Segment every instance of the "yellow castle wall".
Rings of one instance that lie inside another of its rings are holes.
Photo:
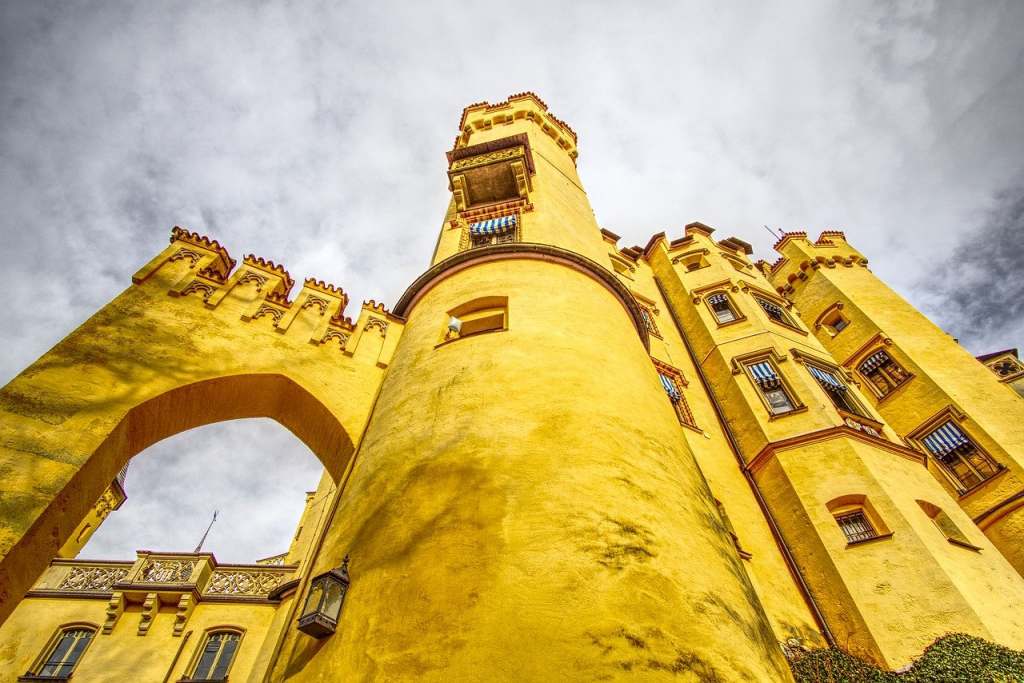
[[[139,604],[128,608],[110,634],[96,633],[74,672],[74,681],[176,681],[188,674],[197,654],[202,649],[207,629],[228,626],[244,629],[244,634],[229,673],[231,681],[259,681],[263,672],[257,664],[276,611],[284,607],[265,604],[225,604],[201,603],[193,611],[183,636],[172,636],[175,613],[174,606],[163,607],[143,638],[136,634],[141,613]],[[84,623],[99,627],[104,623],[107,600],[100,599],[61,598],[27,598],[21,602],[11,616],[0,628],[0,680],[13,681],[30,670],[61,625]]]
[[[296,634],[276,675],[305,681],[361,675],[391,680],[449,680],[486,675],[495,679],[546,680],[554,673],[577,679],[642,675],[670,679],[679,668],[697,674],[784,680],[789,678],[776,641],[690,453],[649,358],[620,301],[591,277],[560,264],[514,259],[476,265],[441,279],[413,308],[318,564],[321,571],[351,552],[353,581],[338,633],[322,643]],[[451,307],[483,295],[508,296],[508,329],[438,344]]]
[[[806,324],[811,325],[824,310],[837,302],[843,304],[842,312],[850,318],[850,325],[834,336],[824,327],[817,330],[818,337],[840,363],[849,360],[850,369],[865,354],[857,353],[879,335],[892,342],[881,347],[915,377],[879,401],[868,390],[864,390],[878,410],[901,436],[912,432],[942,410],[952,405],[966,416],[961,427],[1006,470],[962,497],[933,463],[931,470],[972,518],[981,519],[981,526],[1018,570],[1024,572],[1024,545],[1017,540],[1024,531],[1024,436],[1018,426],[1024,421],[1024,403],[998,381],[997,376],[862,265],[846,265],[849,261],[860,262],[865,258],[841,237],[829,235],[830,244],[819,245],[799,236],[787,239],[780,248],[787,260],[772,276],[776,286],[788,286]]]

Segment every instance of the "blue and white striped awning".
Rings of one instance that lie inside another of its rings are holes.
[[[474,223],[470,225],[470,232],[474,235],[493,235],[502,234],[514,228],[517,223],[517,217],[513,215],[502,216],[502,217]]]
[[[750,365],[749,368],[754,378],[762,387],[769,388],[773,388],[778,386],[780,382],[779,378],[770,363],[766,362],[758,362]]]
[[[809,371],[822,386],[824,389],[832,391],[844,391],[847,389],[846,385],[839,380],[833,373],[823,370],[813,365],[808,364],[807,367]]]
[[[665,374],[659,372],[659,375],[662,385],[666,392],[673,401],[679,401],[682,397],[680,392],[673,379]]]
[[[858,369],[862,374],[867,374],[891,360],[885,350],[879,350],[870,356],[864,361],[860,365]]]
[[[720,292],[718,293],[714,293],[707,297],[707,301],[709,305],[727,304],[728,300],[726,294]]]
[[[944,456],[959,447],[970,444],[969,440],[961,431],[957,426],[950,421],[947,421],[935,430],[922,439],[925,445],[932,454],[936,456]]]

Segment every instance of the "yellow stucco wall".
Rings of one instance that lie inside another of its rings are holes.
[[[281,606],[257,604],[199,604],[192,615],[184,636],[172,636],[175,613],[173,606],[162,608],[144,638],[136,635],[141,607],[135,604],[127,610],[111,634],[96,634],[74,672],[74,681],[176,681],[188,673],[209,629],[226,626],[244,629],[244,634],[229,673],[231,681],[253,681],[261,679],[256,664],[275,613]],[[92,624],[97,627],[103,624],[106,599],[26,598],[0,629],[0,680],[12,681],[29,671],[55,632],[63,625],[74,623]]]
[[[354,321],[344,317],[346,294],[314,279],[295,289],[283,268],[252,256],[238,264],[214,241],[176,228],[170,245],[135,275],[134,284],[0,392],[0,677],[23,675],[57,628],[69,622],[104,623],[107,599],[62,594],[63,560],[48,567],[128,458],[160,438],[212,421],[258,416],[275,418],[302,438],[326,466],[287,551],[289,590],[254,600],[200,600],[188,615],[168,602],[141,638],[139,593],[109,633],[97,635],[74,677],[173,681],[184,675],[208,627],[233,624],[247,631],[230,680],[453,680],[648,679],[789,680],[782,648],[837,644],[888,667],[902,667],[940,634],[961,630],[1013,647],[1024,647],[1024,580],[1019,573],[1024,499],[1013,502],[1021,489],[1020,397],[870,273],[863,257],[834,232],[813,244],[797,234],[780,243],[784,258],[774,268],[754,263],[741,242],[715,239],[709,227],[691,223],[681,239],[657,236],[644,248],[620,248],[613,234],[600,230],[576,170],[577,135],[529,93],[503,103],[473,105],[464,112],[455,148],[499,150],[486,164],[524,155],[506,145],[509,136],[526,136],[534,172],[515,176],[517,196],[507,204],[460,209],[456,186],[428,270],[390,312],[375,302],[364,303]],[[902,438],[950,403],[964,414],[964,427],[1008,469],[976,491],[960,497],[916,443]],[[883,402],[839,369],[878,437],[854,429],[804,367],[812,361],[846,368],[869,341],[880,338],[915,378]],[[352,583],[336,634],[318,641],[298,631],[294,622],[312,576],[339,565],[350,554]],[[446,341],[444,328],[453,309],[481,297],[506,297],[505,329]],[[772,356],[799,409],[773,417],[738,362],[760,351]],[[848,545],[830,506],[852,495],[868,500],[884,537]],[[468,224],[507,210],[518,214],[518,243],[468,249]],[[653,359],[679,370],[695,425],[681,425],[659,381]],[[727,292],[742,320],[720,326],[702,298],[715,289]],[[813,323],[825,308],[840,302],[853,324],[835,336]],[[917,501],[943,509],[968,543],[949,542]],[[773,323],[754,296],[768,297],[790,312],[794,325]],[[649,310],[658,334],[645,332],[638,305]]]
[[[854,367],[871,348],[883,348],[914,377],[880,401],[869,390],[864,392],[900,436],[909,435],[942,410],[951,407],[964,416],[959,424],[977,443],[1007,470],[965,495],[960,495],[935,466],[931,469],[970,516],[976,519],[1019,571],[1024,572],[1024,546],[1015,534],[1024,529],[1024,506],[1024,434],[1019,427],[1024,419],[1024,403],[951,337],[881,281],[866,267],[867,261],[840,233],[828,233],[813,243],[800,233],[787,236],[778,247],[785,258],[772,272],[772,283],[790,292],[805,323],[811,327],[824,310],[838,303],[851,323],[837,335],[818,325],[814,332],[838,362]]]

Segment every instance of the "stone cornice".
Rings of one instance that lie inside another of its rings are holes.
[[[756,456],[746,465],[746,469],[752,472],[756,471],[773,458],[781,451],[788,450],[806,445],[838,438],[851,438],[887,451],[925,466],[927,465],[926,456],[918,451],[894,443],[882,438],[876,438],[847,426],[843,425],[828,428],[778,441],[766,444]]]

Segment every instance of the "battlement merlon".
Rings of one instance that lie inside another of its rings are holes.
[[[767,268],[763,266],[768,278],[780,293],[787,294],[792,293],[795,287],[807,279],[809,272],[822,268],[865,266],[869,263],[866,257],[848,243],[843,232],[834,230],[826,230],[812,243],[805,231],[785,232],[773,247],[782,256]]]
[[[256,296],[250,308],[242,316],[243,320],[252,320],[267,315],[273,319],[278,330],[283,332],[301,311],[313,307],[328,318],[328,325],[348,334],[354,327],[352,321],[343,315],[350,298],[341,287],[315,278],[306,278],[301,289],[292,300],[291,294],[295,281],[284,266],[252,254],[245,255],[240,266],[217,240],[176,226],[172,229],[170,245],[133,275],[133,284],[167,287],[169,296],[176,297],[199,294],[208,308],[216,308],[235,287],[250,285],[255,287]]]
[[[535,94],[530,91],[509,96],[505,101],[493,104],[486,102],[471,104],[464,109],[460,121],[460,132],[455,141],[455,150],[472,144],[472,138],[475,132],[491,130],[496,126],[506,125],[519,121],[529,121],[537,125],[541,131],[565,151],[574,164],[578,156],[578,141],[577,134],[567,123],[550,113],[546,104]]]

